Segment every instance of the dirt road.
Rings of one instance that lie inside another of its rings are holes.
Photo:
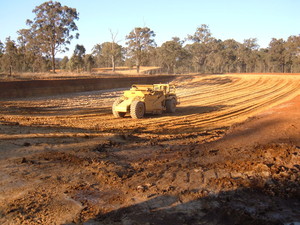
[[[75,223],[98,224],[287,224],[300,221],[299,187],[300,173],[300,97],[300,76],[264,75],[216,75],[214,76],[181,76],[174,80],[181,103],[176,113],[153,116],[149,115],[140,120],[134,120],[129,117],[118,119],[112,117],[111,108],[114,98],[122,94],[123,89],[79,93],[50,97],[19,99],[1,101],[0,122],[1,153],[0,158],[0,222],[4,224],[68,224]]]

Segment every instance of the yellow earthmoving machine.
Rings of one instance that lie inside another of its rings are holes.
[[[113,103],[112,110],[114,116],[118,118],[124,117],[126,113],[130,113],[131,118],[139,119],[141,118],[146,114],[160,114],[164,111],[170,113],[174,113],[179,102],[177,97],[175,93],[175,86],[167,84],[155,84],[151,85],[132,85],[131,89],[124,92],[123,96],[119,98]]]

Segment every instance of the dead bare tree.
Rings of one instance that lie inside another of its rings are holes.
[[[116,38],[118,34],[118,32],[114,33],[110,28],[111,40],[112,38],[111,47],[111,57],[112,67],[112,71],[115,72],[116,68],[116,55],[119,53],[116,50],[116,46],[114,45],[118,44],[116,42]]]

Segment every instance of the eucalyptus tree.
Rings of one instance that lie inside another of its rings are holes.
[[[192,56],[192,61],[196,72],[205,72],[206,59],[211,52],[211,49],[210,49],[208,44],[213,41],[215,41],[215,38],[213,38],[209,28],[207,24],[202,24],[201,26],[197,28],[195,33],[192,35],[188,35],[187,39],[193,42],[193,44],[190,44],[186,46],[186,48]]]
[[[249,39],[245,39],[242,45],[243,56],[246,65],[245,72],[255,72],[258,58],[258,54],[259,46],[257,43],[257,38],[247,38]]]
[[[83,59],[84,60],[85,70],[91,73],[92,71],[93,66],[94,68],[95,62],[94,58],[92,54],[86,54]]]
[[[110,48],[109,52],[111,60],[112,67],[112,71],[115,72],[116,66],[116,61],[121,58],[122,58],[122,46],[117,44],[116,39],[116,38],[118,34],[119,33],[115,33],[110,30],[111,36]]]
[[[67,69],[67,65],[69,61],[69,59],[66,55],[60,62],[60,69],[65,70]]]
[[[101,44],[101,54],[106,65],[106,67],[112,67],[112,70],[114,73],[117,62],[121,63],[122,59],[122,46],[114,42],[105,42]]]
[[[299,72],[300,70],[300,35],[296,36],[297,35],[291,35],[287,40],[285,45],[286,49],[286,60],[288,68],[288,72]]]
[[[98,67],[102,67],[103,65],[102,49],[102,45],[101,44],[98,44],[94,45],[94,46],[92,50],[92,54],[94,58],[95,62],[95,66]]]
[[[236,72],[237,66],[238,53],[238,49],[239,49],[241,44],[236,41],[233,39],[229,39],[222,42],[223,49],[222,50],[222,57],[223,71],[221,72],[225,72],[229,73],[232,72]]]
[[[186,55],[182,45],[184,43],[179,40],[179,38],[173,38],[173,40],[163,43],[161,47],[160,47],[158,51],[159,53],[161,65],[164,68],[166,68],[168,73],[174,73],[176,69],[177,68],[181,65],[182,61]]]
[[[270,68],[269,57],[269,50],[266,48],[260,48],[257,53],[258,61],[257,59],[256,66],[256,72],[265,73],[269,72]]]
[[[78,28],[75,21],[79,19],[79,14],[75,8],[71,8],[67,6],[63,6],[58,2],[48,1],[36,7],[32,12],[35,13],[35,17],[32,21],[27,19],[27,25],[30,26],[31,39],[30,41],[34,43],[34,45],[38,46],[41,52],[45,55],[51,58],[52,64],[52,71],[55,72],[55,55],[58,53],[62,53],[68,50],[67,46],[75,36],[77,39],[79,36],[78,32],[73,35],[73,32],[77,32]]]
[[[77,44],[75,47],[73,54],[70,60],[69,61],[70,68],[72,71],[76,69],[77,69],[77,72],[79,72],[83,69],[84,65],[84,58],[86,50],[84,46],[82,45]]]
[[[17,30],[18,36],[17,40],[19,44],[19,52],[20,56],[22,59],[22,70],[23,72],[29,70],[33,72],[39,71],[38,69],[36,70],[35,66],[37,66],[37,63],[43,61],[38,59],[39,57],[43,57],[37,45],[33,44],[34,40],[34,38],[32,34],[30,29],[22,29],[18,31]],[[40,68],[43,66],[38,66]]]
[[[123,59],[123,47],[115,42],[103,42],[105,43],[95,45],[92,50],[92,54],[95,60],[95,65],[98,67],[112,67],[112,71],[114,72],[117,64],[121,64]]]
[[[126,36],[127,42],[125,43],[129,46],[127,48],[130,56],[135,59],[136,65],[137,73],[139,73],[141,64],[146,52],[149,51],[150,47],[155,47],[156,45],[154,40],[155,34],[150,28],[146,27],[136,27]]]
[[[210,30],[208,25],[204,24],[202,24],[202,25],[198,27],[193,35],[188,35],[188,39],[196,43],[201,43],[206,44],[212,40],[213,38]]]
[[[9,36],[6,40],[5,44],[4,53],[5,53],[2,57],[2,64],[3,68],[5,71],[9,71],[9,74],[12,75],[12,73],[13,69],[17,66],[18,60],[18,49],[16,45],[15,41],[11,40],[11,39]]]
[[[35,42],[33,34],[32,34],[30,29],[22,29],[17,32],[19,36],[18,36],[17,40],[18,42],[18,50],[21,60],[21,65],[22,69],[21,70],[22,72],[27,71],[37,72],[38,71],[45,71],[45,69],[49,69],[48,64],[49,59],[42,54],[40,50],[39,46],[34,43]]]
[[[272,66],[272,72],[285,72],[286,58],[286,50],[285,46],[286,42],[282,39],[280,39],[272,38],[271,42],[269,44],[269,52],[270,62]]]

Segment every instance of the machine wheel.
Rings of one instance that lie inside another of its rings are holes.
[[[173,97],[172,99],[166,100],[166,111],[169,113],[174,113],[176,110],[176,101]]]
[[[112,111],[113,115],[117,118],[123,118],[125,116],[126,112],[121,112],[115,111],[115,107],[122,102],[122,99],[118,98],[119,99],[115,100],[114,104],[113,102]]]
[[[139,119],[143,117],[145,113],[145,104],[143,102],[139,101],[133,101],[131,104],[130,109],[130,113],[131,117],[135,119]]]

